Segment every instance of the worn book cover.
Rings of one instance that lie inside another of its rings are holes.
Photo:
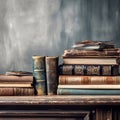
[[[79,85],[84,84],[82,85],[87,84],[85,85],[89,84],[93,85],[92,84],[98,85],[103,84],[112,84],[110,85],[115,84],[120,84],[120,76],[119,75],[117,76],[85,76],[73,75],[75,76],[71,75],[59,75],[59,84],[64,85],[68,85],[66,84],[71,85]]]
[[[86,64],[82,65],[77,64],[75,65],[70,65],[63,64],[59,65],[59,74],[62,75],[108,75],[106,76],[111,75],[118,75],[119,73],[119,65],[84,65]]]
[[[54,57],[48,56],[50,57],[46,57],[46,69],[47,83],[47,94],[49,95],[53,95],[57,94],[57,90],[58,78],[58,57],[56,56],[52,56]]]
[[[45,56],[32,56],[33,60],[33,72],[34,84],[33,82],[36,92],[35,91],[36,95],[46,95],[46,72],[45,68],[46,70],[45,65]]]
[[[105,57],[114,56],[120,56],[120,49],[118,48],[113,48],[109,49],[105,49],[100,51],[98,50],[78,50],[74,49],[64,50],[64,52],[62,56],[63,57],[77,57],[92,56],[97,56],[95,57],[104,56],[102,57],[107,56]]]

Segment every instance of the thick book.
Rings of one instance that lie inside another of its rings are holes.
[[[57,93],[58,78],[58,57],[56,56],[51,57],[53,56],[48,56],[50,57],[46,57],[46,69],[47,83],[47,94],[50,95],[56,95]]]
[[[32,56],[33,62],[33,75],[34,81],[33,82],[35,89],[35,94],[38,95],[46,95],[46,75],[45,60],[45,56]]]
[[[112,75],[118,75],[119,73],[119,65],[76,65],[78,64],[74,65],[70,65],[62,64],[60,65],[59,66],[59,75],[101,75],[105,76]]]
[[[81,89],[67,88],[58,88],[57,91],[57,95],[120,95],[120,89]]]
[[[81,76],[77,75],[73,76],[69,75],[59,75],[59,84],[64,85],[68,85],[66,84],[71,85],[79,85],[84,84],[82,85],[87,84],[85,85],[89,84],[93,84],[97,85],[104,84],[120,84],[120,76],[119,75],[117,76]]]
[[[77,57],[92,56],[98,56],[96,57],[100,56],[104,56],[102,57],[107,56],[105,57],[114,56],[120,56],[120,48],[113,48],[111,49],[105,49],[100,51],[98,50],[88,50],[90,51],[86,50],[76,50],[74,49],[64,50],[64,52],[62,56],[63,57]]]
[[[0,96],[33,96],[34,94],[34,88],[32,87],[22,87],[24,88],[20,87],[0,87]]]
[[[63,57],[63,64],[84,64],[89,65],[87,64],[92,65],[90,64],[94,65],[92,64],[97,65],[116,65],[120,64],[120,58],[118,57],[111,57],[107,58],[106,56],[106,58],[100,57],[101,58],[95,57],[88,57],[84,58],[86,57],[76,58],[69,58],[65,57],[64,59]]]

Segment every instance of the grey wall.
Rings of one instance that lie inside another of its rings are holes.
[[[120,47],[119,38],[120,40],[120,4],[119,0],[0,0],[0,58],[0,72],[3,73],[7,71],[14,70],[32,71],[32,55],[54,55],[61,56],[64,50],[70,48],[72,44],[76,41],[88,39],[95,40],[114,40],[117,47]]]

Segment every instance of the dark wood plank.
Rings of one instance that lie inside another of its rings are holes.
[[[120,105],[120,96],[59,96],[55,95],[57,96],[11,96],[7,97],[3,96],[3,98],[1,95],[0,100],[0,105]]]

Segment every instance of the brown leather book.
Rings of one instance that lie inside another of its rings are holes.
[[[0,82],[22,82],[26,83],[24,82],[32,83],[33,81],[33,76],[32,75],[30,76],[18,76],[10,75],[0,74]]]
[[[58,76],[58,57],[54,56],[52,57],[46,57],[46,69],[47,83],[47,94],[50,95],[56,95],[57,94],[57,90]]]
[[[0,96],[33,96],[34,94],[34,88],[32,87],[25,87],[21,88],[17,87],[5,87],[7,88],[3,87],[0,87]]]
[[[104,57],[102,56],[107,57],[111,56],[109,57],[114,56],[120,56],[120,48],[114,48],[110,49],[105,49],[100,51],[98,50],[75,50],[77,49],[64,50],[64,52],[62,56],[63,57],[84,57],[87,56],[85,57],[90,56],[96,56],[97,57],[101,56]]]
[[[120,84],[120,76],[81,76],[77,75],[73,76],[67,75],[60,75],[59,78],[59,84],[64,85],[64,84],[67,85],[67,84],[70,85],[79,85],[84,84],[82,85],[87,84],[94,84],[98,85],[103,84]]]
[[[96,76],[101,75],[107,76],[110,75],[118,75],[119,73],[119,65],[78,65],[80,64],[76,65],[71,65],[61,64],[63,65],[59,65],[59,74],[62,75],[98,75]]]

